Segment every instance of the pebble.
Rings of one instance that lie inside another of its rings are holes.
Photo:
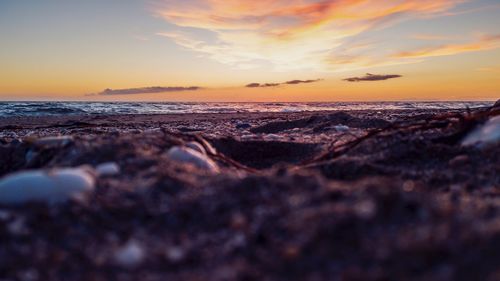
[[[114,162],[106,162],[108,163],[103,163],[98,165],[95,169],[98,174],[102,176],[111,176],[116,175],[120,173],[120,168],[118,164]]]
[[[25,219],[22,217],[16,217],[16,218],[8,223],[7,223],[6,227],[9,233],[13,235],[22,235],[27,234],[29,233],[29,229],[27,228]]]
[[[178,263],[184,260],[186,254],[185,250],[181,247],[173,246],[175,247],[170,247],[165,251],[165,255],[168,260],[173,263]]]
[[[466,155],[459,155],[449,160],[448,164],[453,167],[456,167],[461,166],[465,164],[469,161],[469,157]]]
[[[500,116],[496,116],[491,118],[484,124],[480,126],[467,135],[467,136],[462,142],[463,146],[492,144],[500,141]]]
[[[148,128],[150,129],[146,129],[142,132],[147,133],[157,133],[162,132],[162,129],[160,128]]]
[[[236,129],[246,129],[251,128],[251,125],[248,123],[239,123],[237,124],[236,125]]]
[[[123,246],[116,250],[113,257],[115,262],[119,265],[125,267],[135,267],[142,263],[144,259],[145,255],[144,250],[138,242],[131,240]]]
[[[74,140],[72,136],[53,136],[49,137],[46,137],[40,138],[34,141],[34,145],[41,147],[62,147],[67,145],[73,142],[73,140]]]
[[[70,168],[46,170],[35,170],[19,172],[8,175],[0,180],[0,204],[21,204],[29,202],[43,202],[51,204],[64,202],[70,199],[82,199],[84,195],[93,190],[95,185],[95,180],[90,169],[85,167],[81,168]]]
[[[344,125],[337,125],[333,127],[336,131],[341,132],[345,132],[349,131],[350,128],[348,126]]]
[[[279,140],[281,137],[279,135],[275,134],[268,134],[264,136],[264,139],[267,140]]]
[[[255,138],[256,138],[256,136],[252,134],[243,134],[245,135],[241,135],[240,138],[242,140],[251,140]]]
[[[205,155],[195,150],[188,147],[174,146],[167,151],[167,156],[171,159],[178,162],[187,163],[191,164],[197,167],[217,174],[220,170],[216,163],[209,158]]]
[[[190,148],[199,152],[205,155],[207,154],[205,149],[200,143],[193,141],[186,143],[186,147]]]
[[[354,210],[358,217],[362,218],[363,219],[369,219],[373,218],[376,214],[377,210],[377,206],[373,200],[366,199],[354,205]]]

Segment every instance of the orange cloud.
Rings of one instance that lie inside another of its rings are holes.
[[[169,38],[182,47],[199,53],[214,60],[240,68],[251,68],[270,64],[277,70],[309,69],[328,70],[332,66],[325,63],[325,58],[336,48],[345,44],[347,39],[378,27],[383,24],[387,26],[400,20],[439,15],[449,11],[464,0],[414,0],[392,1],[360,0],[332,0],[328,1],[306,0],[261,0],[257,1],[239,0],[156,0],[154,6],[155,13],[178,28],[158,34]],[[215,38],[207,39],[207,33]]]
[[[419,58],[441,56],[445,56],[458,54],[462,53],[479,51],[500,48],[500,35],[494,35],[492,36],[485,36],[481,38],[478,41],[470,43],[456,44],[443,45],[423,48],[411,51],[407,51],[398,53],[392,56],[398,58]]]

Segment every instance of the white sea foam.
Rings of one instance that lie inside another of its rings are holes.
[[[206,103],[202,102],[196,103],[141,102],[115,102],[111,103],[101,102],[2,102],[0,105],[0,117],[17,116],[73,115],[104,114],[154,114],[177,113],[224,113],[247,112],[292,112],[313,111],[336,110],[368,110],[399,109],[460,109],[492,106],[492,102],[334,102],[312,103]]]

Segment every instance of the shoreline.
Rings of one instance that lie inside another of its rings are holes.
[[[0,124],[5,126],[14,125],[23,125],[29,122],[34,122],[34,124],[41,124],[49,122],[54,124],[61,121],[69,121],[76,120],[88,122],[89,121],[100,121],[113,118],[126,119],[131,119],[130,122],[135,122],[139,123],[146,119],[152,118],[158,121],[178,121],[188,119],[207,119],[224,118],[229,119],[234,118],[255,119],[272,117],[277,118],[287,117],[296,118],[318,114],[330,114],[340,112],[359,114],[373,114],[379,112],[384,115],[389,114],[396,114],[409,113],[413,114],[434,113],[459,112],[463,112],[467,109],[455,109],[405,109],[355,110],[334,110],[312,111],[282,112],[232,112],[228,113],[224,112],[212,113],[164,113],[142,114],[83,114],[32,116],[14,116],[8,117],[4,116],[0,117]],[[474,110],[480,110],[488,107],[474,108]]]

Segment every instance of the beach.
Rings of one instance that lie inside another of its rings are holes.
[[[55,202],[48,194],[22,203],[3,201],[0,205],[0,280],[500,280],[500,141],[490,134],[497,134],[500,105],[469,109],[402,109],[295,112],[262,112],[173,114],[21,116],[0,118],[0,177],[6,178],[22,171],[39,171],[57,174],[57,170],[71,167],[91,177],[84,191]]]

